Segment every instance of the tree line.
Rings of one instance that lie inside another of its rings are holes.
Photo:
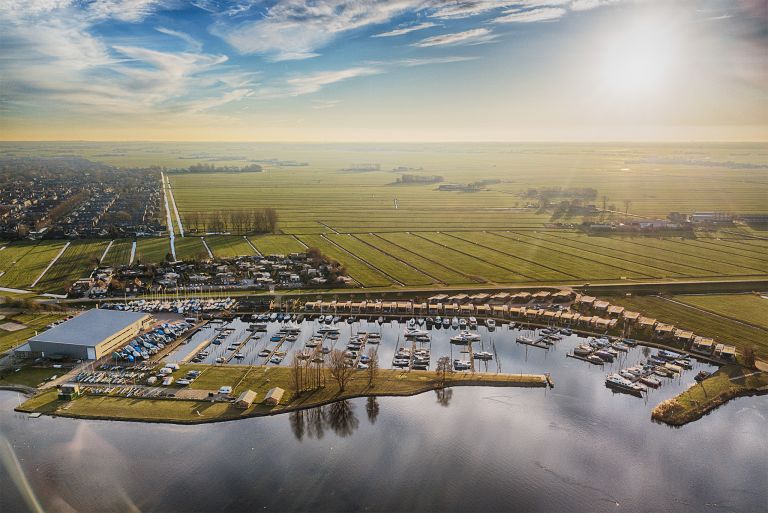
[[[190,231],[198,231],[205,230],[211,232],[258,233],[276,233],[278,223],[278,212],[272,208],[251,209],[221,210],[206,212],[189,212],[184,214],[184,220],[185,228]]]

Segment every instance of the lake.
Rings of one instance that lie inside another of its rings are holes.
[[[21,398],[14,392],[0,392],[1,511],[32,511],[29,497],[35,497],[45,511],[340,511],[639,511],[762,511],[768,504],[768,445],[765,435],[768,401],[763,397],[741,398],[680,429],[652,423],[649,412],[656,404],[693,384],[696,372],[712,368],[702,363],[642,398],[614,393],[604,386],[604,374],[643,359],[649,349],[633,348],[621,361],[603,369],[565,356],[580,339],[569,336],[547,351],[514,343],[518,331],[500,328],[491,334],[481,327],[483,346],[498,356],[487,365],[490,372],[551,372],[556,385],[553,390],[476,387],[457,388],[406,398],[357,399],[294,414],[196,426],[181,426],[31,417],[11,411]],[[384,325],[380,350],[386,368],[403,325]],[[433,334],[433,362],[443,352],[460,350],[446,342],[453,329]]]

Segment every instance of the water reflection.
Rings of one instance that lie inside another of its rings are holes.
[[[442,389],[436,389],[435,391],[437,398],[437,403],[444,407],[448,407],[453,396],[453,388],[444,388]]]
[[[376,397],[368,397],[366,403],[366,411],[369,421],[372,425],[375,424],[377,418],[379,414],[379,406],[378,401]]]
[[[326,406],[296,411],[289,414],[289,422],[292,432],[297,440],[302,441],[305,437],[319,440],[323,438],[327,429],[331,429],[339,437],[349,437],[359,426],[359,422],[354,411],[352,403],[344,399]],[[368,417],[373,423],[378,413],[378,407],[374,397],[375,413],[370,412],[370,406],[367,406]]]

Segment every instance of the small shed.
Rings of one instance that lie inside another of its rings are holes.
[[[67,383],[60,386],[58,393],[58,400],[71,400],[75,399],[81,395],[80,385],[76,383]]]
[[[251,390],[247,390],[242,392],[235,402],[235,406],[242,409],[246,409],[250,407],[256,399],[257,393]]]
[[[282,388],[278,387],[274,387],[268,391],[265,397],[264,402],[266,404],[275,406],[279,404],[285,392]]]

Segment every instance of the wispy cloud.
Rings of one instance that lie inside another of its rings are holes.
[[[448,57],[424,58],[413,58],[396,61],[394,64],[408,67],[412,67],[428,65],[445,64],[477,60],[479,57],[459,56],[452,56]]]
[[[575,0],[570,4],[570,8],[575,11],[582,11],[589,10],[600,7],[618,3],[621,0]]]
[[[93,0],[90,2],[86,3],[88,12],[93,16],[103,18],[109,18],[129,22],[138,22],[157,11],[164,8],[170,4],[170,0]]]
[[[340,70],[319,72],[287,79],[285,94],[289,96],[297,96],[309,94],[316,92],[328,85],[334,84],[358,77],[374,75],[383,73],[383,69],[372,67],[354,67]]]
[[[412,44],[412,46],[419,47],[450,46],[486,44],[494,40],[499,36],[492,33],[491,29],[483,28],[478,28],[461,32],[444,34],[439,35],[426,38]]]
[[[417,31],[437,26],[437,24],[432,22],[424,22],[418,24],[396,29],[386,32],[373,35],[372,37],[393,37],[403,35]]]
[[[555,20],[561,18],[567,13],[567,9],[546,7],[547,8],[542,8],[520,11],[509,11],[503,16],[494,19],[493,23],[528,23]]]
[[[225,17],[220,19],[212,28],[212,32],[223,39],[241,53],[265,55],[276,61],[301,60],[319,56],[318,51],[328,45],[339,35],[356,29],[386,22],[399,14],[420,9],[429,4],[428,0],[328,0],[321,2],[310,0],[287,0],[277,3],[268,9],[260,19],[238,22]]]
[[[436,3],[436,7],[432,15],[437,18],[448,19],[457,19],[475,16],[499,9],[512,6],[521,2],[498,0],[449,0]]]
[[[174,37],[178,38],[185,42],[191,48],[197,51],[201,51],[203,46],[202,43],[190,35],[184,32],[174,30],[163,27],[156,27],[156,30],[161,33]]]

